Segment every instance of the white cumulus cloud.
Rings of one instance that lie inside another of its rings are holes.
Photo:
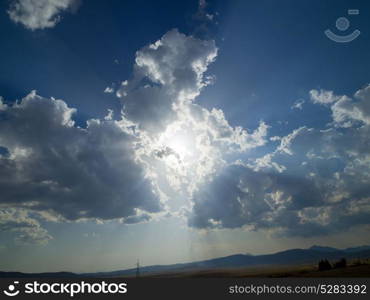
[[[363,123],[370,125],[370,85],[368,85],[363,88],[357,91],[353,97],[351,98],[347,96],[339,96],[335,95],[333,91],[329,91],[321,90],[322,91],[313,90],[310,92],[311,98],[315,103],[326,104],[330,104],[330,108],[332,112],[333,120],[337,126],[346,127],[351,127],[354,122],[358,122]]]
[[[61,13],[74,6],[74,5],[78,5],[78,0],[13,0],[8,11],[9,16],[13,22],[22,24],[24,26],[28,29],[32,30],[50,28],[54,27],[61,19]]]

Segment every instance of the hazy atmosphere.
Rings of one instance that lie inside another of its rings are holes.
[[[370,3],[366,1],[318,1],[211,0],[178,1],[8,0],[0,2],[0,270],[31,272],[62,271],[91,272],[133,268],[139,258],[141,265],[181,263],[240,253],[265,254],[292,248],[306,248],[316,245],[344,248],[370,244]],[[326,30],[353,38],[345,42],[335,41],[326,34]]]

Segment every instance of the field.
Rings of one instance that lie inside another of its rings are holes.
[[[318,271],[317,266],[313,265],[285,266],[273,266],[246,268],[211,270],[197,270],[176,272],[154,273],[143,275],[140,277],[161,278],[237,278],[260,277],[280,278],[287,277],[343,277],[341,278],[350,277],[370,277],[370,263],[356,264],[352,263],[345,268],[341,268],[324,271]]]

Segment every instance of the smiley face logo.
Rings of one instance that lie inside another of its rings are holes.
[[[359,30],[355,30],[351,33],[346,35],[338,35],[334,33],[329,29],[328,28],[325,32],[326,36],[333,41],[340,43],[346,43],[350,42],[354,40],[359,36],[361,32]],[[341,17],[336,20],[336,28],[340,31],[344,32],[348,29],[350,25],[350,21],[345,17]],[[352,9],[348,10],[348,15],[359,15],[359,10],[355,9]]]
[[[8,288],[8,290],[5,290],[3,291],[5,295],[12,297],[18,295],[20,291],[18,290],[16,290],[15,285],[19,283],[18,281],[14,281],[14,283],[9,285]]]

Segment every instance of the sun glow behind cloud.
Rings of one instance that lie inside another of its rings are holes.
[[[186,135],[186,133],[176,133],[171,137],[169,137],[167,141],[164,142],[169,146],[167,147],[169,147],[174,150],[174,152],[178,154],[181,160],[185,162],[193,156],[195,151],[194,150],[194,146],[193,148],[194,142],[191,140],[195,139]]]

